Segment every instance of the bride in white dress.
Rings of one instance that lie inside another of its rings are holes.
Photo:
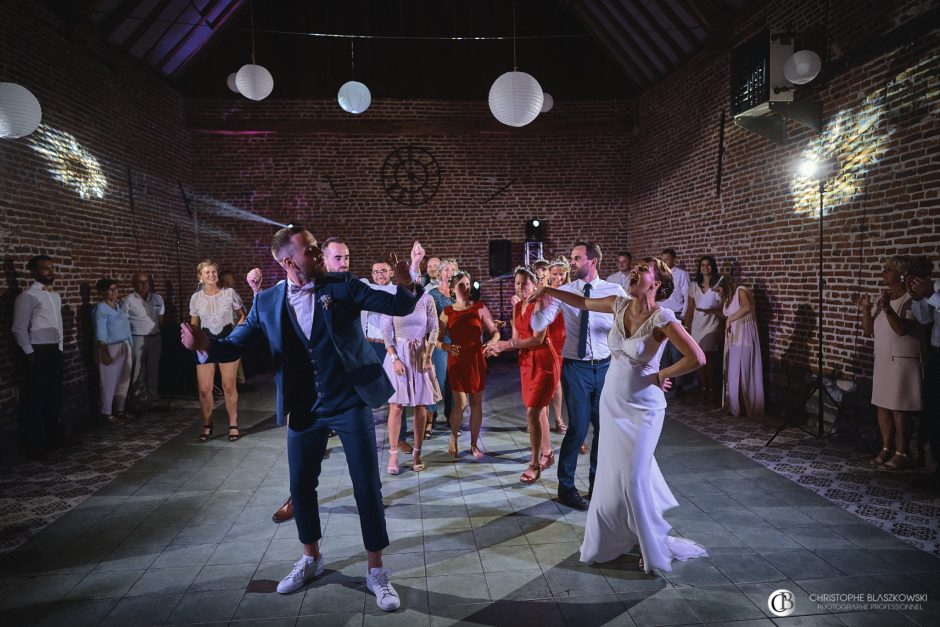
[[[609,334],[611,361],[600,400],[600,432],[597,470],[580,557],[582,562],[608,562],[632,551],[638,544],[641,552],[640,568],[651,574],[653,568],[670,573],[672,559],[684,560],[708,555],[703,546],[686,539],[670,536],[671,525],[663,518],[663,512],[678,505],[657,464],[653,454],[661,433],[666,405],[664,393],[671,385],[671,379],[699,368],[705,363],[704,353],[676,319],[672,311],[657,304],[673,291],[672,273],[663,262],[653,257],[634,266],[629,275],[629,297],[587,298],[549,288],[540,290],[530,298],[555,297],[577,308],[614,314],[615,322]],[[682,359],[664,370],[658,368],[666,340],[672,342],[683,355]]]

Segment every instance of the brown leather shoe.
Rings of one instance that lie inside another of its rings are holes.
[[[292,519],[294,516],[292,501],[292,497],[288,497],[282,506],[276,511],[272,517],[272,520],[276,523],[280,523]]]
[[[582,444],[579,451],[581,455],[583,455],[589,453],[589,449],[587,445],[586,444]]]

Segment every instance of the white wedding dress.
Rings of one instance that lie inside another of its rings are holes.
[[[661,433],[666,405],[664,394],[656,379],[665,342],[657,342],[653,335],[655,329],[676,321],[674,313],[666,308],[658,308],[632,336],[628,336],[623,323],[624,311],[631,299],[620,297],[615,301],[615,322],[609,333],[611,359],[600,401],[600,430],[597,471],[580,556],[582,562],[607,562],[632,551],[639,544],[646,572],[650,573],[654,567],[664,572],[671,572],[671,561],[677,559],[682,561],[707,555],[705,548],[687,539],[668,536],[672,526],[663,518],[663,512],[679,505],[665,481],[654,457],[654,451]]]

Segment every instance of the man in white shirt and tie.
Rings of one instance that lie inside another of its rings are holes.
[[[665,300],[661,302],[661,306],[672,310],[679,321],[684,320],[687,305],[690,280],[688,272],[676,265],[677,255],[674,248],[665,248],[662,252],[662,259],[672,272],[674,287],[673,293]],[[683,355],[672,343],[667,341],[661,360],[661,368],[665,368],[681,360]],[[665,393],[667,398],[673,398],[682,388],[684,382],[688,381],[689,374],[677,377],[673,384],[673,388]]]
[[[566,338],[562,352],[563,360],[562,383],[569,420],[569,426],[561,446],[558,462],[559,498],[562,503],[575,509],[586,510],[589,506],[575,487],[574,480],[580,447],[586,436],[589,425],[593,425],[594,435],[590,458],[590,484],[592,488],[596,469],[599,431],[599,401],[610,360],[608,334],[613,324],[613,315],[579,310],[554,299],[541,311],[535,312],[532,317],[532,329],[537,332],[547,328],[560,312],[565,322]],[[579,241],[574,244],[570,259],[572,282],[559,288],[587,297],[627,296],[621,285],[602,280],[597,275],[602,256],[599,246],[591,242]]]
[[[627,251],[620,251],[617,257],[617,271],[606,278],[608,282],[619,284],[626,292],[629,286],[629,273],[632,267],[632,254]]]
[[[58,426],[60,415],[64,369],[63,348],[63,326],[61,312],[61,296],[52,289],[55,278],[54,261],[46,255],[37,255],[28,260],[27,267],[35,281],[15,298],[12,330],[16,341],[26,357],[25,382],[25,398],[20,401],[23,405],[21,429],[27,457],[31,459],[45,459],[47,449],[59,444]]]

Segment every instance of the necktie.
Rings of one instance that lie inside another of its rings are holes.
[[[582,310],[580,314],[580,325],[578,343],[578,358],[583,360],[586,355],[586,349],[588,330],[588,318],[589,312],[586,310]],[[583,290],[583,294],[586,298],[590,297],[590,294],[592,287],[590,283],[585,283]]]

